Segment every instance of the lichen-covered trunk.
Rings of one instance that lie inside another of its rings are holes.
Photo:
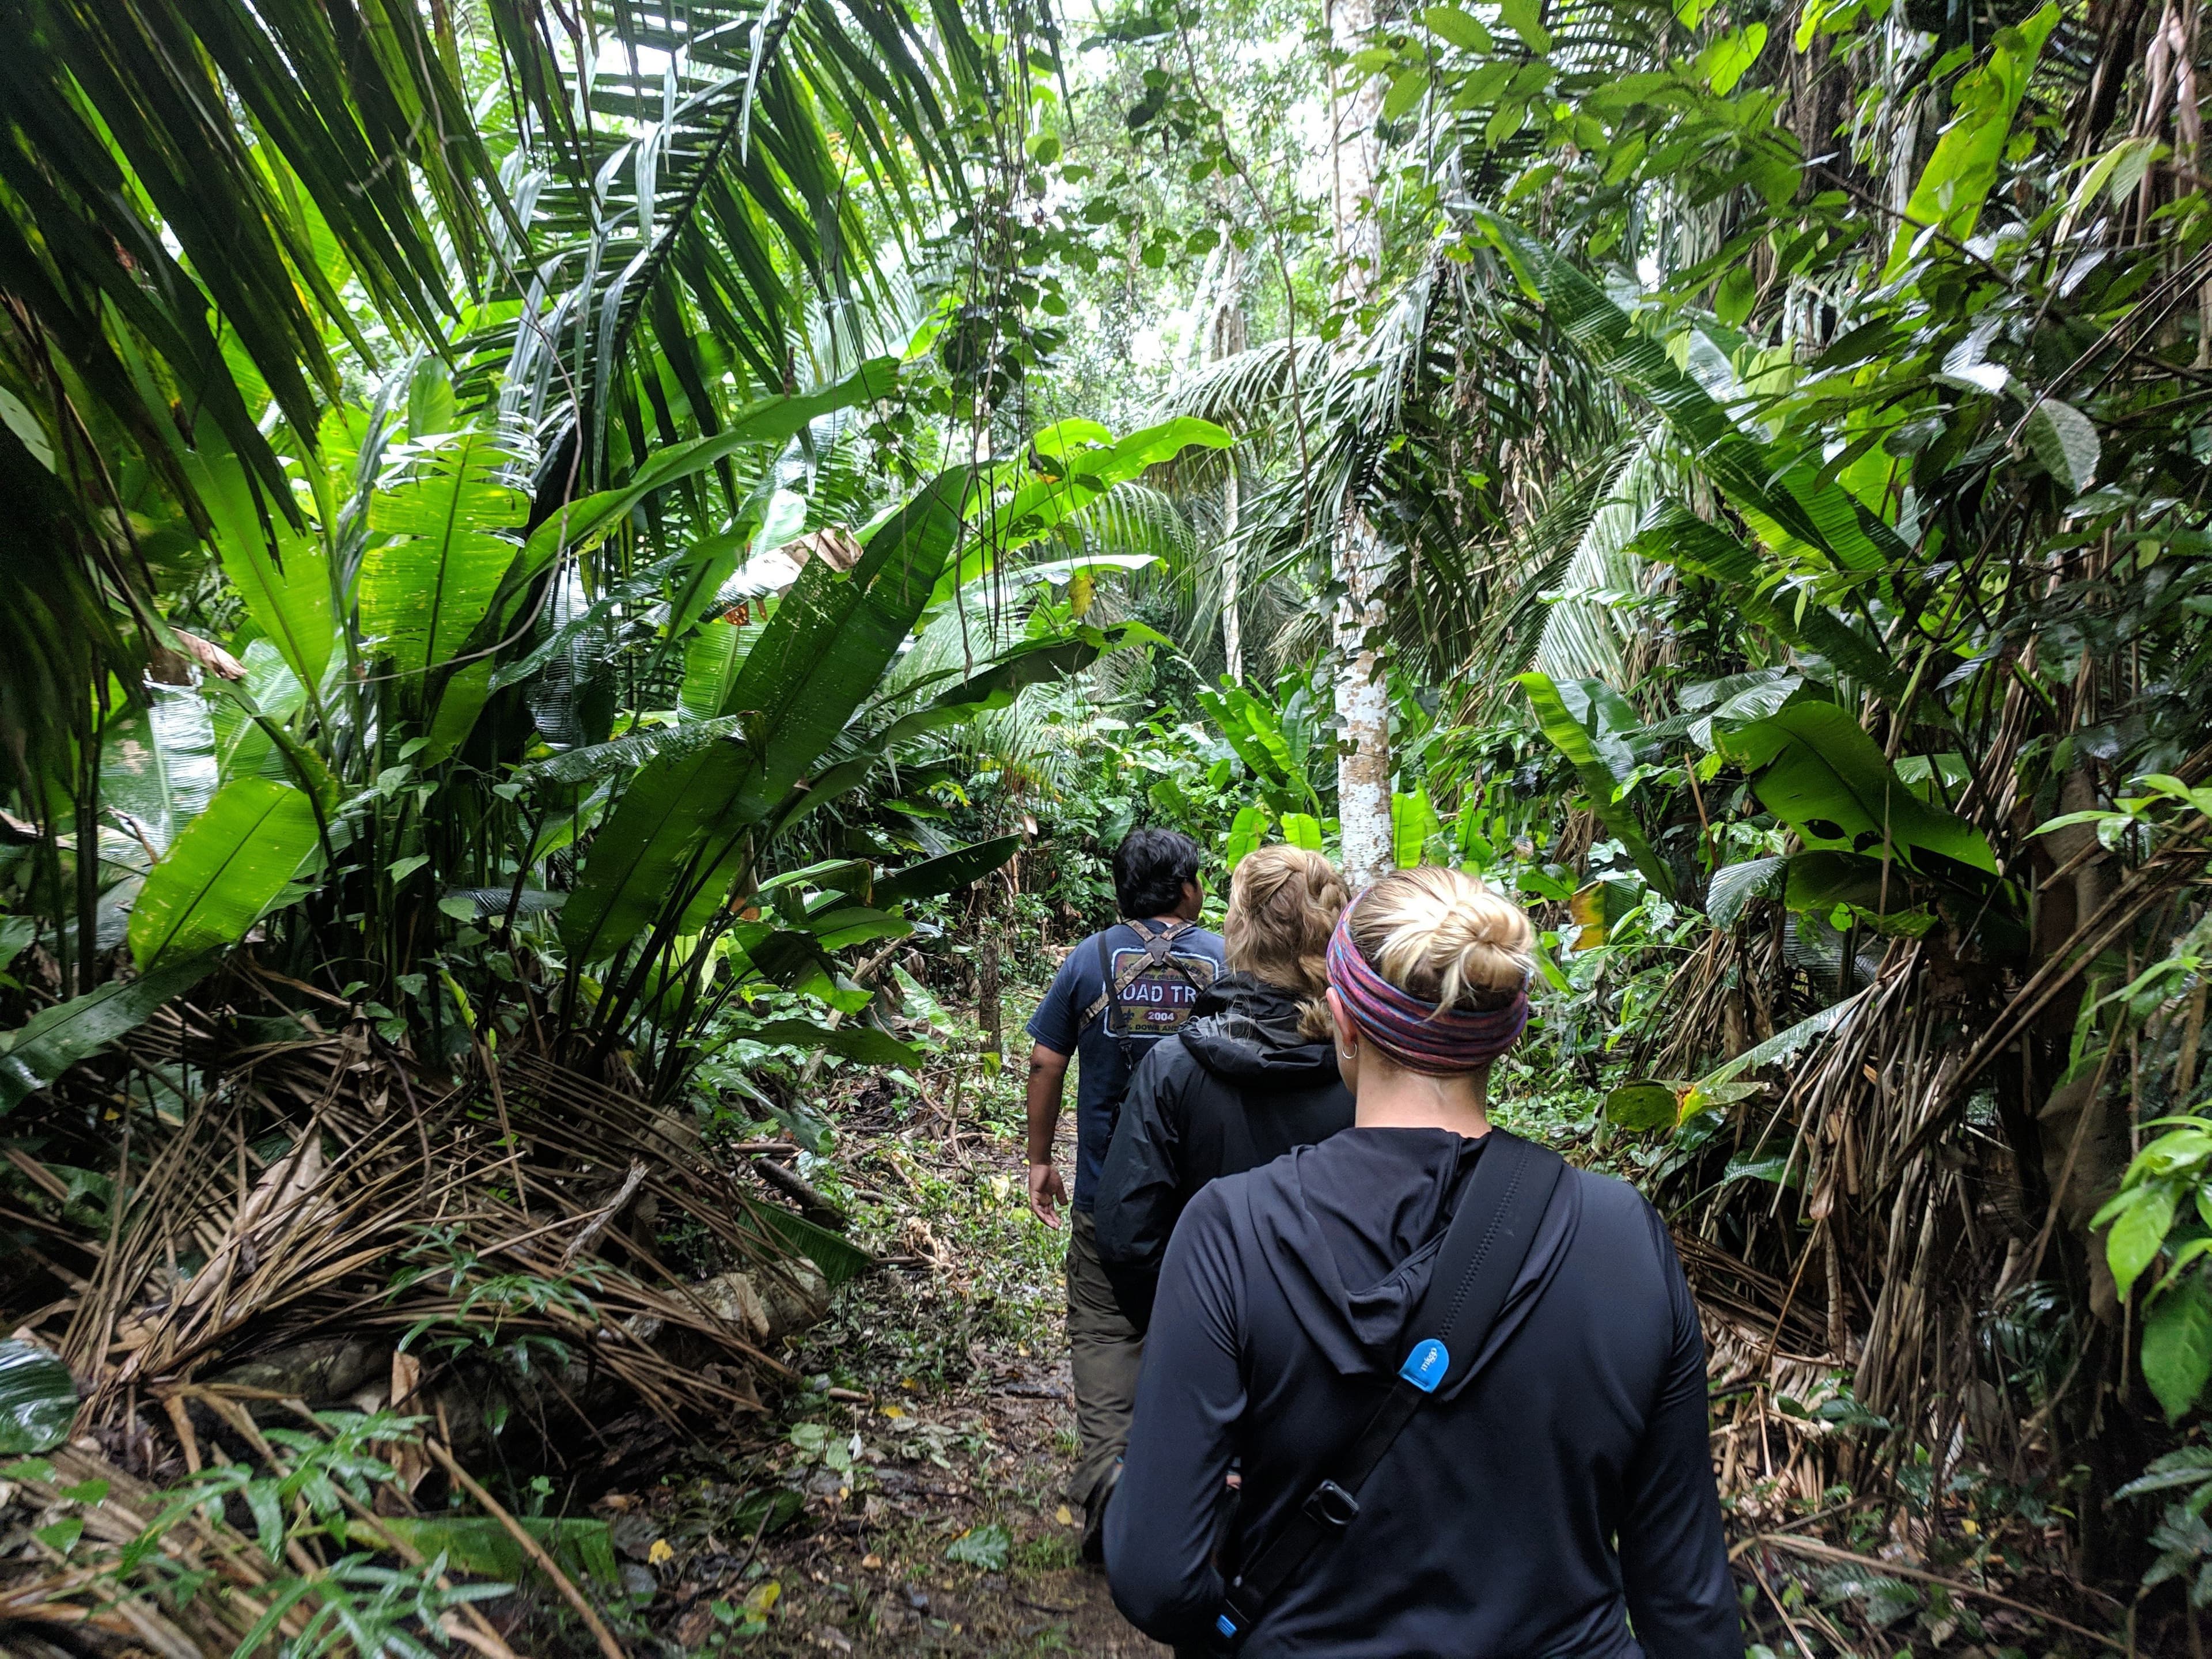
[[[1334,620],[1335,702],[1339,723],[1338,778],[1342,863],[1355,891],[1395,868],[1390,812],[1389,706],[1382,655],[1385,614],[1382,597],[1391,563],[1389,553],[1354,494],[1333,531],[1333,573],[1342,592]],[[1338,264],[1332,298],[1346,325],[1338,339],[1352,350],[1365,331],[1359,311],[1372,305],[1382,266],[1382,227],[1372,200],[1380,153],[1376,128],[1383,90],[1382,78],[1367,75],[1335,87],[1333,167],[1334,252]],[[1329,15],[1334,45],[1349,55],[1364,49],[1375,26],[1374,0],[1335,0]]]
[[[1390,562],[1388,552],[1364,514],[1353,512],[1340,522],[1335,545],[1337,573],[1345,590],[1335,618],[1336,674],[1335,702],[1339,719],[1338,783],[1342,862],[1346,879],[1356,891],[1395,868],[1391,818],[1390,708],[1381,648],[1384,618],[1382,592]]]

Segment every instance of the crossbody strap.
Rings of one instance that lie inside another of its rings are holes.
[[[1480,1353],[1523,1264],[1565,1165],[1557,1152],[1494,1128],[1450,1223],[1437,1264],[1409,1329],[1417,1335],[1384,1400],[1352,1443],[1322,1467],[1332,1471],[1252,1556],[1249,1565],[1229,1583],[1216,1634],[1233,1646],[1253,1627],[1284,1584],[1318,1551],[1340,1538],[1360,1512],[1360,1496],[1369,1479],[1424,1402],[1443,1384],[1463,1378]]]
[[[1197,990],[1206,990],[1170,951],[1172,942],[1191,929],[1192,923],[1180,921],[1164,926],[1158,933],[1147,933],[1134,921],[1127,924],[1144,946],[1145,955],[1136,958],[1118,976],[1113,973],[1105,929],[1092,937],[1097,951],[1103,991],[1085,1012],[1079,1024],[1079,1031],[1105,1012],[1115,996],[1127,988],[1139,974],[1152,967],[1164,964],[1176,968]]]

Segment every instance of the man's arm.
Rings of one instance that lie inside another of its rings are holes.
[[[1029,1062],[1025,1105],[1027,1127],[1028,1199],[1032,1213],[1048,1226],[1059,1227],[1055,1205],[1067,1202],[1065,1185],[1053,1162],[1053,1146],[1059,1120],[1070,1055],[1039,1043],[1033,1045]]]

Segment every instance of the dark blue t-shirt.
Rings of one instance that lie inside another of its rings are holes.
[[[1102,973],[1097,935],[1091,935],[1069,952],[1026,1030],[1035,1042],[1078,1058],[1078,1154],[1072,1206],[1078,1210],[1091,1210],[1119,1107],[1134,1069],[1157,1037],[1115,1036],[1109,1029],[1111,1012],[1078,1026],[1107,986]],[[1192,927],[1172,941],[1172,955],[1188,961],[1199,984],[1209,983],[1224,968],[1224,943],[1217,933]],[[1119,923],[1102,934],[1116,974],[1144,951],[1143,939],[1128,923]],[[1169,975],[1164,989],[1179,999],[1186,988],[1178,976]],[[1162,924],[1147,921],[1147,932],[1158,933]]]

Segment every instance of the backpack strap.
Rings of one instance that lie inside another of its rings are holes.
[[[1333,1472],[1251,1556],[1249,1566],[1229,1582],[1215,1633],[1231,1650],[1253,1628],[1285,1583],[1317,1553],[1342,1537],[1360,1513],[1362,1491],[1404,1428],[1440,1385],[1464,1379],[1483,1348],[1522,1266],[1565,1166],[1557,1152],[1494,1128],[1449,1227],[1436,1266],[1409,1329],[1419,1334],[1386,1397],[1352,1444],[1322,1466]]]
[[[1133,960],[1118,977],[1111,969],[1111,954],[1106,943],[1107,929],[1092,935],[1098,956],[1103,990],[1085,1012],[1078,1024],[1079,1032],[1104,1013],[1115,999],[1148,969],[1162,965],[1172,967],[1199,991],[1206,990],[1170,951],[1171,942],[1191,930],[1193,924],[1184,920],[1164,925],[1158,933],[1146,932],[1142,923],[1133,920],[1127,923],[1143,945],[1145,955]]]

